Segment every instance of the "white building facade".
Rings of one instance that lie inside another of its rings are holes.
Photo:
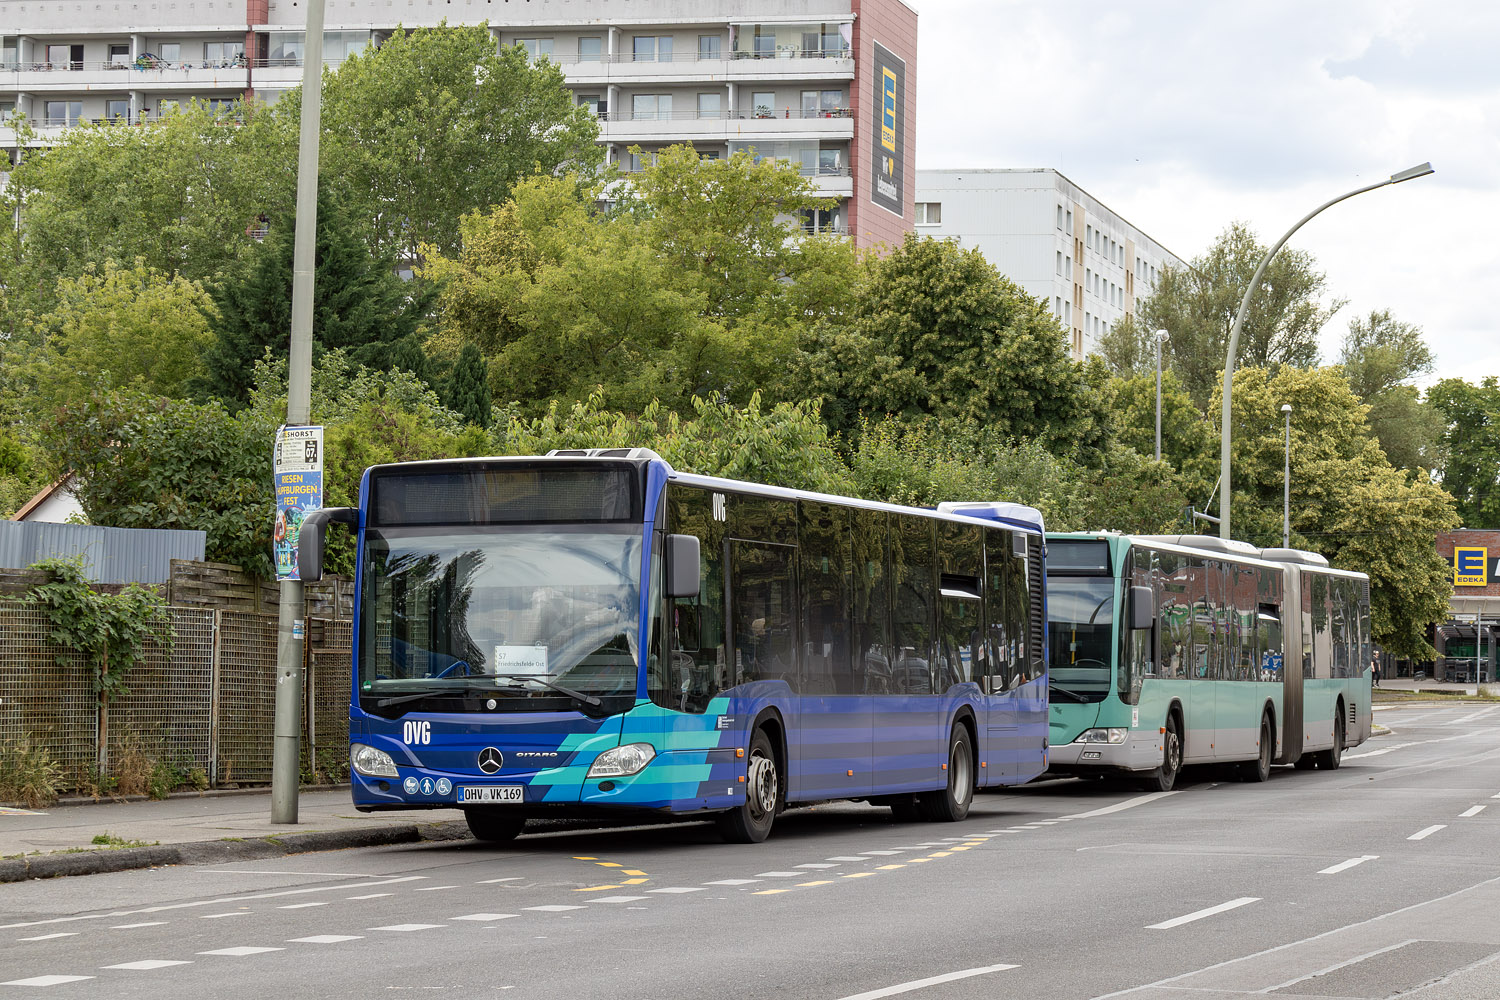
[[[989,169],[985,170],[922,170],[917,172],[916,230],[919,234],[955,239],[965,248],[976,248],[1000,271],[1050,307],[1069,334],[1072,354],[1078,360],[1097,349],[1100,338],[1121,318],[1134,315],[1136,301],[1149,295],[1164,267],[1184,268],[1182,260],[1054,169]]]
[[[597,112],[608,157],[629,172],[659,148],[688,141],[705,156],[727,156],[742,148],[796,164],[836,205],[803,218],[806,229],[853,234],[860,245],[896,241],[911,228],[915,156],[916,13],[900,0],[524,0],[327,0],[324,58],[331,65],[382,41],[398,28],[486,23],[499,46],[522,44],[531,55],[558,63],[576,100]],[[64,129],[92,120],[127,125],[156,117],[193,98],[230,105],[243,95],[271,103],[301,82],[305,9],[292,0],[119,0],[84,4],[51,0],[0,0],[0,117],[18,108],[37,129],[35,144],[51,144]]]

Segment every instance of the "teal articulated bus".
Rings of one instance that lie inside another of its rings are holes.
[[[1134,536],[1111,533],[1048,533],[1046,559],[1049,657],[1049,769],[1054,773],[1082,775],[1126,774],[1151,790],[1171,790],[1184,764],[1234,763],[1245,780],[1266,781],[1274,764],[1337,769],[1344,750],[1367,739],[1371,723],[1369,584],[1366,575],[1332,568],[1319,554],[1290,549],[1262,549],[1209,536]]]

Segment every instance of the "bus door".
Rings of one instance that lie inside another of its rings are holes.
[[[1215,755],[1217,713],[1215,699],[1218,669],[1219,648],[1215,607],[1220,589],[1216,577],[1217,567],[1214,562],[1195,555],[1186,558],[1186,590],[1184,597],[1191,609],[1183,655],[1188,680],[1183,752],[1185,761],[1211,761]]]
[[[854,560],[851,533],[856,517],[867,512],[803,499],[799,504],[798,566],[800,585],[799,675],[792,726],[798,763],[789,780],[791,794],[801,799],[844,798],[869,794],[872,786],[872,704],[862,676],[863,656],[856,645],[853,625],[857,590],[850,576]]]

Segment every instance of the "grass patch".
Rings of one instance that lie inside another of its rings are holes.
[[[1372,701],[1376,704],[1388,704],[1422,702],[1500,702],[1500,696],[1484,694],[1470,694],[1460,691],[1448,691],[1426,690],[1419,691],[1389,688],[1373,688]]]
[[[96,847],[111,849],[157,846],[160,842],[147,842],[139,840],[131,840],[114,835],[106,831],[93,837],[90,843]],[[72,850],[86,850],[86,848],[78,848]]]

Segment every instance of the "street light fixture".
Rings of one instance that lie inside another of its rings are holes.
[[[1284,494],[1283,517],[1283,548],[1289,548],[1289,466],[1290,444],[1290,419],[1292,408],[1290,404],[1283,404],[1280,409],[1285,418]]]
[[[1219,527],[1221,538],[1231,538],[1231,469],[1230,465],[1232,380],[1239,337],[1252,299],[1272,258],[1294,233],[1314,217],[1333,205],[1356,195],[1434,173],[1434,169],[1429,162],[1402,170],[1379,182],[1358,188],[1327,201],[1305,216],[1288,230],[1267,252],[1260,262],[1244,294],[1230,334],[1223,377],[1221,429],[1220,518]]]
[[[1168,332],[1163,329],[1155,330],[1156,390],[1155,441],[1155,458],[1158,463],[1161,459],[1161,356],[1162,346],[1168,339]]]

